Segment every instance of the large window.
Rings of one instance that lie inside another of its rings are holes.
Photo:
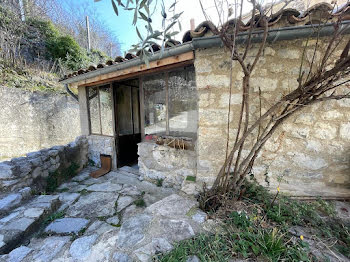
[[[166,135],[196,139],[198,117],[197,102],[197,96],[195,82],[194,71],[194,67],[187,67],[187,68],[168,73],[164,73],[147,77],[144,78],[143,83],[145,118],[145,135]]]
[[[112,98],[112,94],[111,89],[109,85],[98,87],[92,87],[87,89],[88,101],[89,112],[90,122],[90,130],[91,134],[95,134],[113,136],[113,118],[112,113],[113,112],[112,105],[113,107]]]

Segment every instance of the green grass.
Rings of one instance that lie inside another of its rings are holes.
[[[158,187],[162,187],[164,179],[162,178],[158,178],[156,181],[156,186]]]
[[[186,179],[186,181],[190,181],[195,182],[196,181],[196,177],[192,176],[187,176]]]
[[[72,162],[70,166],[64,169],[59,171],[57,170],[54,172],[49,174],[49,175],[46,180],[47,184],[45,191],[46,192],[54,192],[57,188],[59,185],[73,177],[77,174],[77,170],[79,169],[79,165],[73,162]]]
[[[48,224],[57,219],[63,218],[65,215],[64,211],[59,211],[61,212],[57,212],[52,214],[45,219],[44,222],[45,225]]]
[[[335,209],[332,203],[321,200],[306,202],[295,200],[279,194],[274,202],[275,195],[272,195],[264,188],[255,183],[246,185],[246,191],[243,197],[244,206],[251,206],[247,213],[234,211],[221,215],[222,224],[216,234],[201,234],[191,239],[179,242],[170,253],[157,255],[153,260],[164,262],[186,261],[189,256],[196,255],[202,262],[209,261],[229,261],[233,258],[263,261],[318,261],[311,253],[307,242],[302,240],[298,236],[294,236],[287,230],[292,226],[300,226],[313,229],[321,240],[331,238],[337,241],[332,248],[350,258],[350,225],[345,225],[334,217]]]
[[[143,198],[140,198],[136,200],[135,199],[134,204],[138,207],[145,207],[146,205],[146,204]]]

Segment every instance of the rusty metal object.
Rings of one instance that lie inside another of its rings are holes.
[[[97,178],[106,174],[110,172],[112,167],[112,160],[110,155],[105,155],[101,154],[100,156],[101,164],[101,168],[91,173],[90,176],[94,178]]]

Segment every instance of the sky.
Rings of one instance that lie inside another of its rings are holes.
[[[96,6],[96,9],[104,23],[110,28],[112,32],[117,38],[120,44],[121,54],[131,49],[131,45],[137,43],[139,40],[135,28],[132,24],[133,16],[133,11],[126,11],[119,8],[119,17],[114,13],[111,2],[110,0],[103,0],[101,1],[92,3]],[[176,13],[183,11],[183,13],[180,18],[182,30],[174,39],[181,41],[183,34],[190,29],[190,19],[194,18],[196,27],[200,23],[205,20],[203,13],[198,0],[178,0],[176,7]],[[216,10],[212,0],[202,0],[203,4],[214,22],[216,19]],[[153,18],[152,24],[154,29],[161,26],[161,20],[160,10],[157,9]],[[166,8],[173,4],[173,0],[164,0]],[[82,3],[93,2],[93,0],[74,0]],[[142,25],[140,29],[141,34],[146,32]],[[249,7],[245,6],[245,12],[249,11]],[[154,4],[157,0],[153,0]],[[175,29],[178,30],[177,25]],[[158,0],[159,3],[162,0]]]

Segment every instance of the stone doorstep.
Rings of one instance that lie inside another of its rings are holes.
[[[8,217],[10,219],[3,218],[4,223],[0,227],[0,236],[3,236],[4,245],[0,247],[0,254],[8,253],[12,250],[17,247],[22,243],[29,239],[32,234],[39,228],[41,224],[48,215],[56,211],[60,204],[59,196],[42,195],[44,196],[38,196],[23,206],[15,209],[13,213],[17,213],[12,216],[12,212]]]

